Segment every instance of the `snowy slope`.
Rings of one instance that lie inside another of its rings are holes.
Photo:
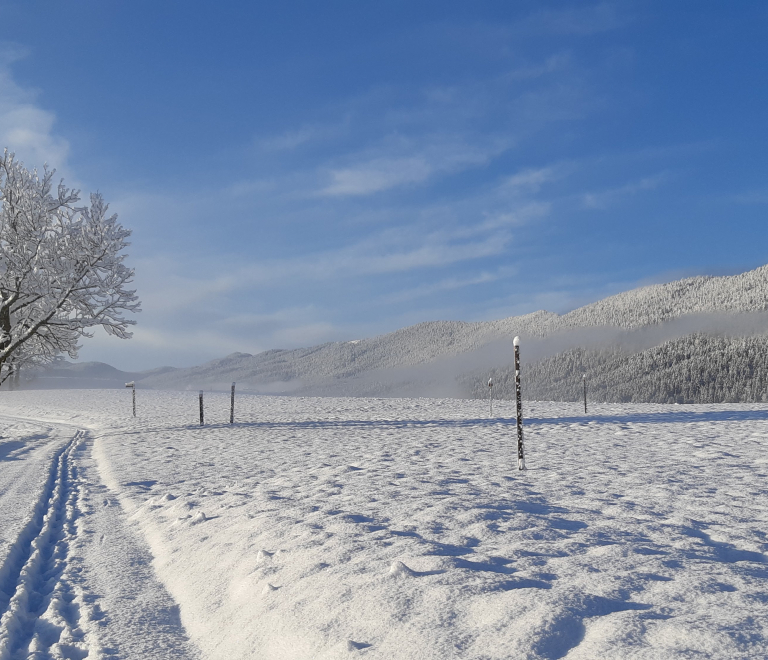
[[[445,383],[479,368],[499,367],[511,363],[510,338],[520,335],[526,345],[545,337],[555,338],[545,349],[539,341],[539,358],[556,353],[554,346],[572,347],[584,345],[585,341],[609,343],[617,337],[616,331],[629,331],[669,324],[668,333],[658,332],[656,343],[698,331],[718,331],[710,315],[737,315],[762,313],[768,310],[768,265],[746,273],[724,277],[698,277],[640,288],[613,296],[562,315],[543,311],[496,321],[469,323],[454,321],[439,321],[424,323],[378,337],[292,350],[273,350],[255,355],[238,353],[189,369],[180,369],[148,376],[141,382],[147,386],[169,389],[226,388],[235,380],[244,388],[267,393],[295,393],[333,395],[378,395],[440,393],[468,396],[467,388],[445,388]],[[744,322],[751,326],[757,324],[768,330],[766,316],[754,316]],[[586,330],[602,330],[590,338]],[[730,323],[731,331],[738,333],[737,323]],[[614,334],[605,332],[605,328],[614,328]],[[682,317],[686,317],[686,323],[676,322]],[[468,357],[455,363],[457,356]]]
[[[206,394],[207,426],[198,426],[196,394],[140,391],[138,419],[131,418],[128,392],[96,392],[13,392],[2,396],[0,410],[33,417],[73,415],[92,429],[84,454],[96,460],[102,481],[150,545],[157,574],[177,603],[187,632],[206,658],[616,658],[755,658],[768,656],[768,500],[766,491],[768,410],[758,405],[711,406],[600,405],[584,416],[574,404],[526,403],[527,473],[515,470],[512,407],[498,402],[489,420],[485,402],[468,400],[239,397],[235,425],[228,425],[228,397]]]

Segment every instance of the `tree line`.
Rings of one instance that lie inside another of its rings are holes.
[[[731,337],[694,333],[636,353],[613,347],[597,350],[575,348],[521,367],[521,374],[524,398],[532,400],[578,401],[583,397],[582,379],[585,374],[589,400],[599,402],[693,403],[749,402],[768,402],[768,335]],[[489,372],[494,382],[494,398],[514,399],[514,372],[512,364]],[[476,373],[459,378],[469,396],[486,399],[488,373]]]

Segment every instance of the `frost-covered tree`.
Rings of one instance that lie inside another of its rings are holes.
[[[0,164],[0,384],[21,367],[36,366],[54,361],[64,353],[76,359],[79,338],[92,336],[90,329],[100,326],[109,334],[122,338],[132,337],[127,327],[136,323],[124,316],[126,312],[138,312],[140,304],[135,290],[126,288],[132,281],[134,272],[123,263],[129,232],[118,223],[116,214],[108,215],[108,206],[99,193],[91,194],[89,206],[79,206],[79,191],[68,189],[61,183],[53,190],[52,179],[55,171],[45,168],[41,176],[36,170],[29,171],[5,149]]]

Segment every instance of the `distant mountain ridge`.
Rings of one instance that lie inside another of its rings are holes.
[[[755,390],[749,374],[730,375],[729,385],[718,394],[711,387],[718,374],[708,367],[705,351],[718,346],[734,354],[751,350],[749,373],[762,369],[754,351],[762,340],[738,343],[737,337],[768,334],[768,265],[739,275],[693,277],[623,292],[561,315],[544,311],[488,322],[435,321],[425,322],[376,337],[288,350],[274,349],[257,354],[235,353],[192,368],[176,369],[168,367],[140,373],[121,372],[99,362],[58,366],[42,375],[35,386],[55,386],[56,378],[81,383],[68,386],[122,387],[127,380],[136,380],[139,387],[162,389],[227,389],[232,381],[242,390],[264,393],[307,395],[428,396],[487,396],[487,378],[492,372],[498,380],[496,396],[510,396],[511,338],[521,336],[526,394],[529,398],[570,399],[576,396],[574,385],[588,372],[594,395],[605,400],[690,401],[720,396],[738,399]],[[662,369],[647,371],[642,382],[628,375],[640,364],[651,364],[660,355],[677,356]],[[675,371],[682,364],[698,364],[699,386],[682,386],[685,376]],[[690,338],[720,335],[719,344]],[[678,342],[671,348],[659,348],[670,342]]]
[[[74,363],[63,361],[54,364],[34,374],[32,380],[25,382],[24,386],[36,389],[105,389],[122,388],[129,381],[139,382],[148,376],[174,371],[174,367],[163,367],[141,372],[126,372],[101,362],[90,362]],[[28,378],[28,374],[22,374],[24,378]]]
[[[154,374],[143,379],[143,385],[166,389],[194,389],[200,387],[225,387],[229,382],[236,381],[253,390],[273,393],[390,395],[402,390],[412,394],[419,391],[409,370],[468,355],[510,340],[517,334],[525,341],[562,335],[574,330],[606,327],[627,331],[656,326],[690,315],[755,313],[768,311],[768,265],[745,273],[722,277],[702,276],[643,287],[612,296],[561,315],[545,311],[488,322],[433,321],[404,328],[381,336],[348,342],[333,342],[307,348],[268,351],[255,355],[236,353],[195,367]],[[465,386],[452,387],[459,396],[471,394]],[[510,351],[499,350],[501,360],[509,361]],[[398,381],[398,370],[405,371]]]

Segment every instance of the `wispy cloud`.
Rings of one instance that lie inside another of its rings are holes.
[[[406,185],[420,184],[435,176],[458,172],[485,164],[492,158],[509,148],[509,140],[494,140],[485,145],[466,141],[453,136],[428,137],[425,141],[400,140],[394,145],[384,143],[366,153],[350,157],[352,164],[344,167],[328,169],[330,183],[319,192],[326,196],[352,196],[367,195]]]
[[[252,284],[307,280],[325,280],[343,276],[365,276],[407,272],[420,269],[439,268],[503,253],[512,237],[507,231],[496,231],[472,241],[455,241],[450,235],[439,232],[419,238],[413,245],[401,238],[392,239],[402,232],[383,232],[343,248],[292,258],[265,261],[241,269],[238,282]]]
[[[447,278],[431,284],[427,284],[392,293],[383,297],[382,301],[386,303],[400,303],[433,295],[441,292],[452,291],[466,287],[491,283],[514,274],[517,269],[513,268],[504,268],[491,272],[484,271],[474,276],[462,278],[455,277]]]
[[[517,66],[504,74],[502,78],[507,81],[527,81],[534,80],[565,69],[571,64],[571,56],[567,53],[559,53],[548,57],[543,61],[539,63]]]
[[[290,152],[306,145],[332,140],[344,134],[348,127],[348,118],[344,118],[332,122],[307,124],[273,135],[267,136],[258,136],[255,140],[256,147],[260,150],[267,152]]]
[[[539,168],[531,168],[522,170],[515,174],[505,179],[502,184],[505,189],[516,192],[538,192],[544,183],[550,182],[562,176],[562,168],[557,168],[553,166]]]
[[[383,158],[376,158],[360,164],[354,167],[332,170],[328,173],[332,182],[320,192],[325,195],[337,196],[354,195],[365,195],[407,184],[422,183],[434,172],[434,167],[422,157],[412,157],[399,159]]]
[[[663,172],[658,174],[640,179],[620,186],[596,192],[589,192],[582,195],[583,207],[591,209],[605,209],[612,205],[624,197],[636,195],[643,192],[654,190],[664,183],[669,179],[669,173]]]

